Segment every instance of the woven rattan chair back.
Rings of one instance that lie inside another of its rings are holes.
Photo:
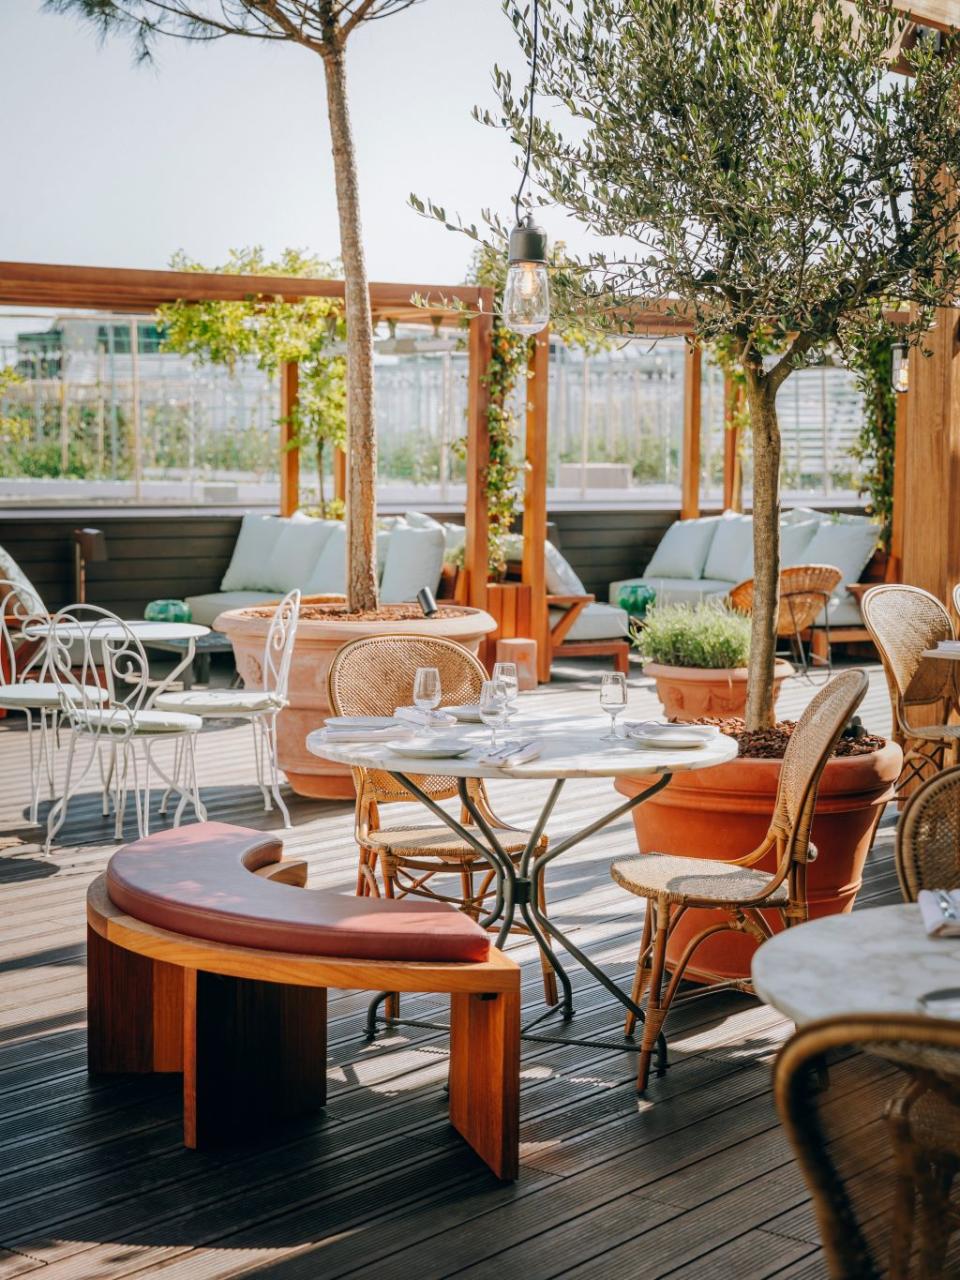
[[[938,773],[921,785],[910,798],[900,818],[896,838],[896,866],[903,896],[908,901],[916,901],[920,889],[960,889],[960,767],[953,767]]]
[[[953,687],[953,669],[950,663],[922,662],[923,651],[936,647],[940,640],[954,640],[954,628],[947,609],[935,596],[919,588],[895,584],[881,584],[865,593],[861,606],[864,622],[879,652],[891,690],[895,690],[901,705],[896,709],[897,719],[903,721],[903,710],[910,705],[929,705],[951,696]]]
[[[835,1280],[929,1280],[960,1275],[960,1178],[960,1022],[914,1015],[854,1015],[813,1023],[798,1031],[781,1050],[774,1068],[774,1089],[780,1118],[812,1197],[829,1275]]]
[[[868,687],[868,677],[857,668],[837,675],[815,695],[795,725],[783,759],[771,830],[783,843],[785,859],[802,862],[806,860],[818,784],[825,765],[846,725],[864,697]]]
[[[779,585],[779,607],[777,623],[777,636],[791,637],[808,629],[822,611],[843,576],[838,567],[827,565],[802,565],[781,570]],[[740,583],[730,590],[729,599],[732,609],[747,614],[752,613],[754,597],[754,579]]]
[[[330,667],[328,678],[329,703],[334,713],[340,715],[390,715],[398,706],[411,705],[415,671],[420,667],[436,667],[441,675],[442,705],[478,704],[483,681],[488,677],[482,664],[462,646],[446,639],[411,635],[380,635],[350,642],[337,652]],[[363,770],[364,798],[380,803],[410,799],[409,794],[383,771]],[[455,780],[437,775],[417,775],[416,782],[434,800],[458,794]]]

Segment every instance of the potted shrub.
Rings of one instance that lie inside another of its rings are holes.
[[[643,626],[637,629],[635,643],[644,657],[644,673],[655,678],[658,696],[668,717],[688,722],[706,716],[742,716],[746,706],[750,641],[750,619],[718,604],[704,603],[695,606],[678,605],[656,606],[647,612]],[[774,696],[778,696],[783,680],[794,670],[789,663],[778,659],[774,674]]]
[[[675,775],[669,786],[632,810],[639,851],[725,859],[739,858],[757,847],[768,829],[780,772],[780,764],[793,724],[785,721],[770,729],[747,732],[743,719],[729,718],[710,721],[737,738],[741,753],[734,762],[711,769]],[[848,730],[822,774],[812,835],[819,856],[808,866],[808,891],[811,918],[850,910],[860,887],[864,867],[878,823],[902,767],[902,751],[894,742]],[[704,942],[685,975],[692,980],[718,977],[736,979],[749,977],[751,958],[758,944],[746,935],[724,932]],[[689,910],[672,935],[668,958],[677,959],[689,939],[704,927],[707,911]],[[651,786],[649,778],[627,777],[616,780],[617,791],[632,797]],[[773,862],[759,864],[772,871]],[[767,913],[774,928],[779,923]]]

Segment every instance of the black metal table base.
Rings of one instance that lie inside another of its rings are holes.
[[[514,863],[474,802],[465,779],[458,779],[459,800],[476,825],[470,828],[453,817],[406,775],[393,772],[389,775],[492,866],[495,873],[495,900],[490,913],[479,923],[487,930],[499,925],[495,945],[502,947],[515,923],[518,911],[526,928],[555,973],[563,995],[557,1010],[547,1010],[543,1018],[557,1011],[566,1023],[574,1016],[573,986],[553,947],[553,939],[641,1023],[645,1020],[642,1008],[539,909],[541,883],[546,867],[557,857],[619,819],[663,789],[672,780],[669,773],[662,774],[651,786],[580,830],[552,844],[539,855],[536,850],[566,780],[555,780],[518,863]],[[378,1009],[390,993],[382,992],[369,1004],[366,1022],[366,1039],[375,1038],[378,1022],[390,1027],[404,1025],[405,1019],[380,1019]],[[558,1043],[638,1051],[640,1047],[626,1036],[619,1046],[607,1041],[578,1040],[556,1037]],[[657,1044],[657,1076],[663,1075],[668,1066],[666,1041],[661,1031]],[[554,1041],[553,1037],[533,1036],[525,1032],[522,1038]],[[412,1021],[410,1025],[425,1025]]]

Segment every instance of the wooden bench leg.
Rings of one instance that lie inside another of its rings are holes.
[[[245,1139],[251,1133],[269,1128],[276,1122],[323,1108],[326,1098],[326,989],[230,978],[189,969],[184,971],[184,1144],[192,1148]]]
[[[183,970],[177,966],[156,961],[118,947],[87,926],[88,1066],[91,1073],[132,1073],[177,1072],[182,1070],[182,1036]]]
[[[456,993],[451,995],[450,1119],[452,1124],[499,1178],[513,1181],[519,1174],[519,1078],[520,1056],[520,997],[518,991],[491,995]]]

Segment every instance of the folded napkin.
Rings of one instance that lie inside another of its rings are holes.
[[[500,767],[512,767],[537,758],[542,752],[542,743],[533,739],[506,742],[494,749],[488,747],[482,748],[477,752],[475,758],[482,764]]]
[[[398,707],[394,713],[396,719],[419,727],[437,728],[454,726],[458,723],[455,716],[441,710],[427,711],[412,707]]]
[[[921,890],[918,895],[918,901],[927,934],[932,937],[960,937],[960,891],[941,891]],[[953,917],[949,914],[952,909]],[[945,905],[949,902],[949,908]]]

